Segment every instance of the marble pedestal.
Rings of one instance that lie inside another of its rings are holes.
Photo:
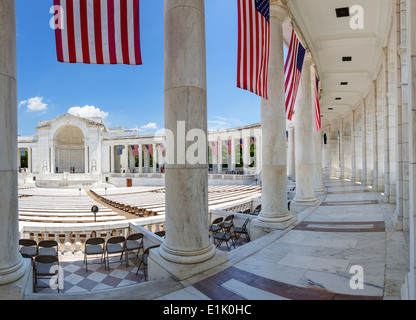
[[[12,282],[6,284],[0,285],[0,300],[23,300],[25,293],[33,293],[33,271],[32,264],[30,259],[23,259],[23,265],[21,269],[24,275]]]
[[[317,198],[315,196],[309,199],[307,198],[299,200],[293,199],[290,205],[291,212],[295,214],[299,213],[302,211],[307,209],[308,208],[316,206],[319,202]]]
[[[279,222],[267,222],[259,220],[258,218],[251,220],[250,225],[250,239],[253,240],[257,239],[270,233],[276,230],[283,230],[289,227],[297,222],[297,217],[293,216],[288,220]]]
[[[148,280],[157,280],[172,277],[172,276],[181,281],[203,272],[215,267],[219,265],[227,262],[228,258],[227,253],[217,250],[213,256],[207,260],[199,263],[193,264],[187,264],[175,263],[167,260],[163,258],[160,254],[159,249],[154,249],[150,251],[148,263]]]

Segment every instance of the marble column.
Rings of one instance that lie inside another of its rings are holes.
[[[29,173],[32,173],[32,148],[28,148],[28,169]]]
[[[408,103],[408,111],[409,119],[408,124],[409,144],[409,231],[410,268],[406,283],[408,284],[408,299],[415,300],[416,298],[416,2],[408,0],[407,2],[408,20],[407,26],[409,50],[407,55],[408,59],[408,70],[402,71],[407,73],[409,86],[407,99]]]
[[[313,170],[314,192],[320,194],[324,192],[322,176],[322,130],[320,130],[313,133]]]
[[[151,172],[150,171],[150,153],[146,146],[144,149],[144,171],[147,173]]]
[[[312,84],[311,73],[312,57],[310,53],[306,53],[302,71],[300,85],[295,108],[295,121],[296,125],[295,146],[296,180],[296,193],[291,205],[291,210],[295,212],[299,212],[307,208],[317,204],[317,199],[314,193],[314,175],[313,171],[314,165],[314,151],[313,146],[314,120],[313,105],[314,101],[312,93]]]
[[[143,173],[143,145],[141,144],[138,145],[139,157],[138,161],[139,163],[139,173]]]
[[[231,138],[231,171],[235,171],[236,167],[236,154],[235,149],[236,151],[236,146],[235,139],[233,138]]]
[[[165,128],[174,134],[175,145],[171,147],[175,161],[167,161],[165,180],[166,191],[165,198],[166,202],[165,223],[166,237],[161,246],[150,253],[149,260],[149,279],[156,279],[166,276],[172,275],[181,280],[224,262],[226,258],[221,261],[216,260],[215,256],[225,256],[217,253],[215,247],[209,238],[208,187],[208,174],[207,157],[201,162],[192,163],[181,153],[197,142],[187,140],[178,128],[184,127],[186,133],[197,131],[203,133],[206,138],[202,141],[198,140],[198,152],[207,152],[207,105],[206,72],[205,23],[205,9],[204,0],[164,0],[165,68]]]
[[[17,165],[18,171],[21,167],[21,148],[18,148],[17,151]]]
[[[84,146],[84,172],[87,173],[89,172],[89,161],[88,146]]]
[[[56,169],[56,159],[55,161],[56,154],[55,150],[56,150],[55,146],[51,146],[51,152],[50,167],[50,171],[52,174],[55,173]]]
[[[135,170],[135,155],[134,157],[133,152],[130,145],[128,156],[129,154],[129,167],[131,173],[132,171],[132,174]]]
[[[357,181],[356,178],[357,174],[356,173],[357,168],[356,163],[356,127],[355,114],[355,110],[352,110],[352,123],[351,142],[351,180],[352,182],[356,182]]]
[[[229,138],[228,137],[227,143],[228,141],[227,146],[227,171],[230,171],[231,169],[231,155],[228,150],[231,149],[231,142]]]
[[[217,173],[220,174],[222,173],[222,142],[220,138],[218,138],[217,141]]]
[[[295,152],[295,128],[293,127],[289,127],[288,130],[288,176],[294,179],[295,179]]]
[[[157,171],[157,148],[155,143],[154,142],[152,146],[153,150],[153,164],[152,162],[153,169],[153,173],[156,173]]]
[[[128,159],[129,161],[128,155],[129,145],[124,145],[124,147],[122,155],[122,170],[125,169],[126,174],[129,166]]]
[[[260,174],[262,169],[262,152],[261,148],[262,144],[262,138],[259,134],[259,136],[256,136],[255,153],[256,151],[256,174]]]
[[[361,181],[362,185],[367,185],[368,176],[368,172],[367,151],[367,130],[368,132],[367,123],[368,123],[367,118],[367,108],[366,101],[364,98],[363,103],[363,124],[362,139],[363,139],[362,146],[362,157],[363,165],[362,179]]]
[[[115,154],[114,156],[115,150],[114,145],[110,145],[110,172],[113,173],[115,172]]]
[[[253,239],[273,230],[278,229],[284,229],[296,221],[296,218],[288,211],[287,190],[286,126],[285,103],[283,37],[282,23],[287,16],[287,13],[280,1],[270,1],[270,45],[268,79],[268,99],[261,98],[262,151],[262,192],[261,201],[262,209],[258,217],[251,222],[250,226],[251,238]]]
[[[17,130],[17,98],[16,43],[15,4],[15,0],[1,0],[0,5],[0,125],[0,204],[0,299],[20,299],[24,291],[19,283],[23,276],[28,272],[30,263],[28,259],[23,259],[19,251],[19,227],[18,201]]]
[[[250,157],[250,136],[244,136],[243,139],[243,168],[244,174],[248,174],[249,173]]]

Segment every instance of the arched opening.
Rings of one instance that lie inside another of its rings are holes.
[[[52,164],[56,169],[56,173],[70,172],[81,173],[85,173],[84,136],[80,128],[73,125],[66,125],[57,130],[54,139],[55,155],[55,159],[51,159]]]

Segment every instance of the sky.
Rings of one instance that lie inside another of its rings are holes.
[[[50,29],[49,22],[53,15],[50,11],[53,0],[16,0],[17,48],[18,125],[18,134],[22,136],[35,134],[38,121],[53,119],[68,112],[86,116],[101,116],[107,127],[122,127],[139,130],[139,134],[151,134],[164,127],[164,61],[163,0],[140,0],[141,49],[143,64],[139,66],[111,65],[68,64],[57,62],[54,30]],[[237,0],[207,0],[205,4],[206,18],[206,30],[208,129],[228,128],[260,122],[260,96],[236,87],[237,69],[237,49],[238,41]]]

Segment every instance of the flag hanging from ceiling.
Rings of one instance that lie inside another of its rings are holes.
[[[297,37],[296,33],[292,28],[292,35],[287,58],[284,66],[285,70],[285,85],[286,101],[285,105],[286,111],[286,116],[288,120],[292,120],[296,98],[300,82],[302,69],[306,51]]]
[[[132,154],[134,157],[139,155],[138,146],[139,145],[132,145],[131,148],[132,150]]]
[[[60,8],[60,13],[55,21],[55,28],[56,48],[58,61],[68,63],[107,64],[119,64],[138,65],[142,64],[140,44],[139,5],[139,0],[54,0],[54,4],[55,8]]]
[[[315,119],[316,127],[317,131],[321,130],[321,118],[319,100],[319,80],[315,72],[316,83],[315,84]]]
[[[250,91],[262,97],[267,99],[267,83],[269,56],[270,30],[269,5],[269,0],[238,0],[238,53],[237,76],[237,87]]]

